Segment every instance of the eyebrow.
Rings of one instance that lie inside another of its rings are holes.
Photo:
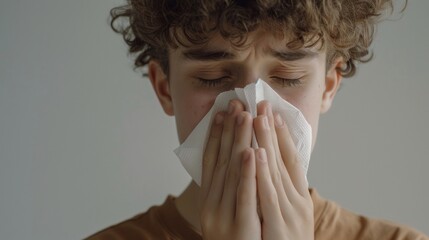
[[[319,54],[318,53],[309,49],[299,49],[297,50],[293,50],[281,51],[271,50],[271,54],[277,58],[283,61],[293,61],[300,60],[306,58],[312,58],[317,56]]]
[[[217,50],[197,49],[191,49],[183,52],[184,57],[189,60],[210,61],[229,60],[235,58],[235,56],[233,53],[221,50]]]
[[[183,52],[184,57],[189,60],[206,61],[213,61],[228,60],[232,59],[236,57],[233,53],[227,51],[221,50],[196,49],[195,49],[190,49]],[[306,58],[312,58],[318,55],[318,53],[309,49],[300,49],[296,50],[287,50],[281,51],[271,50],[270,53],[273,56],[282,61],[295,61],[300,60]]]

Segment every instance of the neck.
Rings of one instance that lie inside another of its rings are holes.
[[[200,215],[201,206],[200,201],[200,188],[193,180],[184,191],[176,198],[175,203],[177,209],[184,219],[193,226],[194,230],[195,228],[201,234]]]

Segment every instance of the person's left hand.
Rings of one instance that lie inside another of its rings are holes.
[[[302,168],[297,158],[297,151],[291,137],[285,122],[278,114],[273,114],[271,106],[268,102],[264,101],[258,104],[258,115],[254,120],[254,128],[259,148],[255,150],[256,162],[257,190],[262,217],[261,221],[262,229],[262,239],[269,240],[289,239],[294,240],[314,240],[314,228],[313,203],[308,188],[308,184]]]

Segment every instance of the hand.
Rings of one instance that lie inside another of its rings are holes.
[[[254,127],[256,136],[260,149],[256,150],[256,170],[258,194],[262,216],[262,239],[267,240],[289,239],[310,240],[314,240],[314,228],[313,205],[311,197],[309,193],[306,179],[302,168],[297,158],[297,151],[284,121],[278,114],[273,115],[270,104],[266,102],[261,102],[258,106],[258,115],[254,120]]]
[[[202,208],[201,215],[201,223],[203,239],[208,240],[212,239],[216,240],[220,239],[243,240],[261,239],[261,224],[257,212],[256,169],[254,151],[250,148],[253,128],[252,125],[252,118],[248,112],[243,111],[244,107],[239,101],[234,100],[230,102],[230,109],[228,113],[218,113],[213,122],[203,158],[203,167],[201,193]]]

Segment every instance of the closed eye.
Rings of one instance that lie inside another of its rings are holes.
[[[205,78],[197,77],[198,80],[202,85],[210,87],[216,87],[222,85],[224,81],[229,79],[229,77],[227,76],[223,76],[218,78],[214,78],[208,79],[210,78]]]
[[[302,84],[302,80],[301,82],[302,77],[300,78],[285,78],[273,76],[274,77],[270,77],[277,82],[283,86],[281,87],[294,87],[298,86]]]

